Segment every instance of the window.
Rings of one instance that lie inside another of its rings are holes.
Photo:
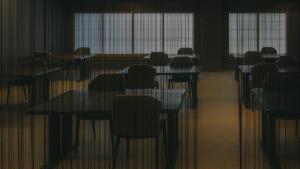
[[[167,53],[176,53],[180,47],[189,47],[193,48],[193,14],[189,13],[185,14],[179,14],[168,13],[164,14],[164,51]]]
[[[92,53],[102,53],[104,48],[103,47],[104,43],[103,42],[103,34],[100,33],[104,31],[103,28],[102,21],[103,23],[103,15],[99,14],[89,13],[91,14],[75,14],[75,42],[75,49],[81,47],[90,47]]]
[[[276,49],[280,55],[286,53],[286,13],[229,13],[229,52],[234,54],[237,53],[244,53],[247,51],[260,51],[262,47],[272,47]]]
[[[153,51],[162,51],[162,21],[162,14],[156,13],[136,13],[138,14],[134,14],[134,52],[137,53],[150,53]]]
[[[132,43],[131,45],[132,37],[132,23],[131,25],[132,19],[131,14],[125,13],[112,13],[110,14],[104,14],[104,30],[103,34],[104,38],[104,52],[102,53],[110,54],[114,54],[131,53],[132,49]]]
[[[122,54],[133,53],[143,53],[147,54],[156,51],[164,51],[167,53],[172,54],[177,53],[178,49],[182,47],[189,47],[193,48],[193,13],[78,13],[74,15],[75,24],[74,31],[75,40],[74,45],[75,48],[82,47],[90,47],[92,53]]]

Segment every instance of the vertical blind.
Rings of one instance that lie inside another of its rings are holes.
[[[74,48],[84,47],[82,46],[90,47],[92,53],[117,54],[126,54],[135,53],[139,54],[148,53],[155,51],[164,51],[169,54],[173,54],[177,53],[178,49],[182,47],[194,47],[194,41],[193,37],[194,29],[194,17],[193,13],[76,13],[74,16],[75,25],[74,32],[75,41]]]
[[[229,13],[229,53],[235,54],[240,53],[244,53],[248,51],[260,51],[262,47],[272,47],[276,49],[279,54],[286,54],[286,13]]]

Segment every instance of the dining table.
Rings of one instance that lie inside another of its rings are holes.
[[[61,160],[65,158],[73,151],[75,147],[72,140],[72,131],[73,127],[72,120],[72,116],[77,114],[86,112],[89,113],[102,113],[106,115],[112,115],[112,101],[115,95],[137,95],[150,96],[157,99],[161,102],[161,113],[166,115],[167,118],[168,156],[166,160],[166,169],[173,169],[175,166],[177,156],[177,152],[179,144],[178,133],[178,127],[179,115],[185,96],[186,91],[183,89],[128,89],[122,92],[112,91],[81,91],[75,90],[69,91],[55,97],[44,103],[37,105],[26,111],[26,115],[43,115],[48,116],[48,131],[47,150],[48,150],[47,154],[48,159],[42,167],[49,169],[54,168]]]
[[[187,68],[173,68],[169,66],[153,66],[154,70],[155,69],[157,77],[158,76],[170,76],[175,75],[186,76],[190,76],[191,78],[191,92],[192,96],[191,107],[193,108],[197,108],[198,97],[197,96],[197,85],[198,77],[200,73],[201,69],[202,68],[198,66],[194,66]],[[125,68],[117,72],[118,74],[122,74],[125,75],[125,80],[128,73],[129,66]]]
[[[173,58],[174,59],[176,57],[187,57],[191,58],[195,66],[199,66],[200,62],[200,55],[198,54],[168,54],[168,61],[171,62]],[[151,56],[149,55],[151,54],[144,56],[143,60],[147,62],[145,63],[150,63]]]
[[[93,62],[96,56],[96,54],[57,54],[49,56],[48,61],[50,65],[57,65],[61,67],[65,70],[71,69],[71,70],[75,71],[76,75],[78,73],[79,77],[78,76],[77,80],[82,80],[90,78],[91,72],[93,68],[94,65]]]
[[[60,67],[49,67],[43,66],[25,67],[21,67],[21,66],[11,71],[3,72],[0,73],[0,77],[1,81],[4,81],[8,83],[8,82],[16,80],[21,80],[28,81],[29,83],[29,105],[33,106],[34,105],[40,102],[45,101],[49,99],[51,77],[56,73],[62,70],[61,69]],[[38,96],[36,95],[38,94],[42,94],[42,99]],[[38,91],[42,89],[42,93]],[[43,83],[38,83],[41,82]]]
[[[279,91],[273,90],[265,90],[261,88],[253,90],[254,101],[260,105],[259,107],[261,111],[261,117],[262,123],[261,121],[262,141],[263,149],[264,149],[269,158],[270,165],[272,169],[280,169],[281,165],[279,161],[277,148],[276,143],[277,137],[276,133],[279,133],[276,129],[276,120],[300,120],[300,89],[291,89],[277,90]],[[299,87],[300,88],[300,84]]]
[[[252,72],[251,71],[254,65],[240,65],[238,66],[239,74],[239,80],[242,86],[242,95],[243,101],[246,107],[250,107],[250,103],[251,87],[250,82],[251,84],[251,76]],[[297,74],[299,71],[299,67],[297,66],[287,66],[283,68],[281,67],[278,68],[278,72],[285,73],[293,73]]]

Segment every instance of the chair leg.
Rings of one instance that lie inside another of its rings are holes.
[[[159,169],[159,136],[155,137],[155,161],[156,169]]]
[[[164,149],[165,153],[165,158],[167,161],[168,155],[168,148],[167,139],[167,135],[166,126],[164,126],[163,131],[163,141],[164,147],[165,151]]]
[[[76,132],[75,141],[75,145],[79,145],[79,137],[80,123],[80,119],[77,119],[76,122]]]
[[[130,140],[128,137],[126,141],[127,141],[126,145],[127,143],[126,148],[126,154],[127,160],[129,160],[130,146]]]
[[[93,119],[91,122],[93,132],[94,140],[96,138],[95,127],[95,121]]]
[[[113,160],[112,169],[115,169],[116,167],[118,154],[120,142],[120,138],[121,137],[117,136],[116,140],[116,144],[115,147],[114,145],[115,149],[113,153]]]
[[[25,100],[26,102],[27,98],[26,85],[23,85],[22,87]]]
[[[115,150],[114,141],[114,136],[112,132],[112,128],[111,123],[112,125],[111,120],[109,120],[109,128],[111,140],[112,154],[113,154]]]
[[[188,88],[190,100],[192,100],[192,93],[193,95],[192,90],[192,83],[190,82],[188,82]]]
[[[295,130],[295,134],[297,138],[298,136],[298,120],[295,121],[295,128],[296,126]]]
[[[12,87],[9,85],[8,84],[7,93],[7,103],[5,104],[9,105],[10,89]]]

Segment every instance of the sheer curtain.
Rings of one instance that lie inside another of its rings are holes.
[[[276,49],[279,54],[286,54],[286,13],[229,13],[229,54],[242,54],[248,51],[260,51],[264,47],[272,47]]]

